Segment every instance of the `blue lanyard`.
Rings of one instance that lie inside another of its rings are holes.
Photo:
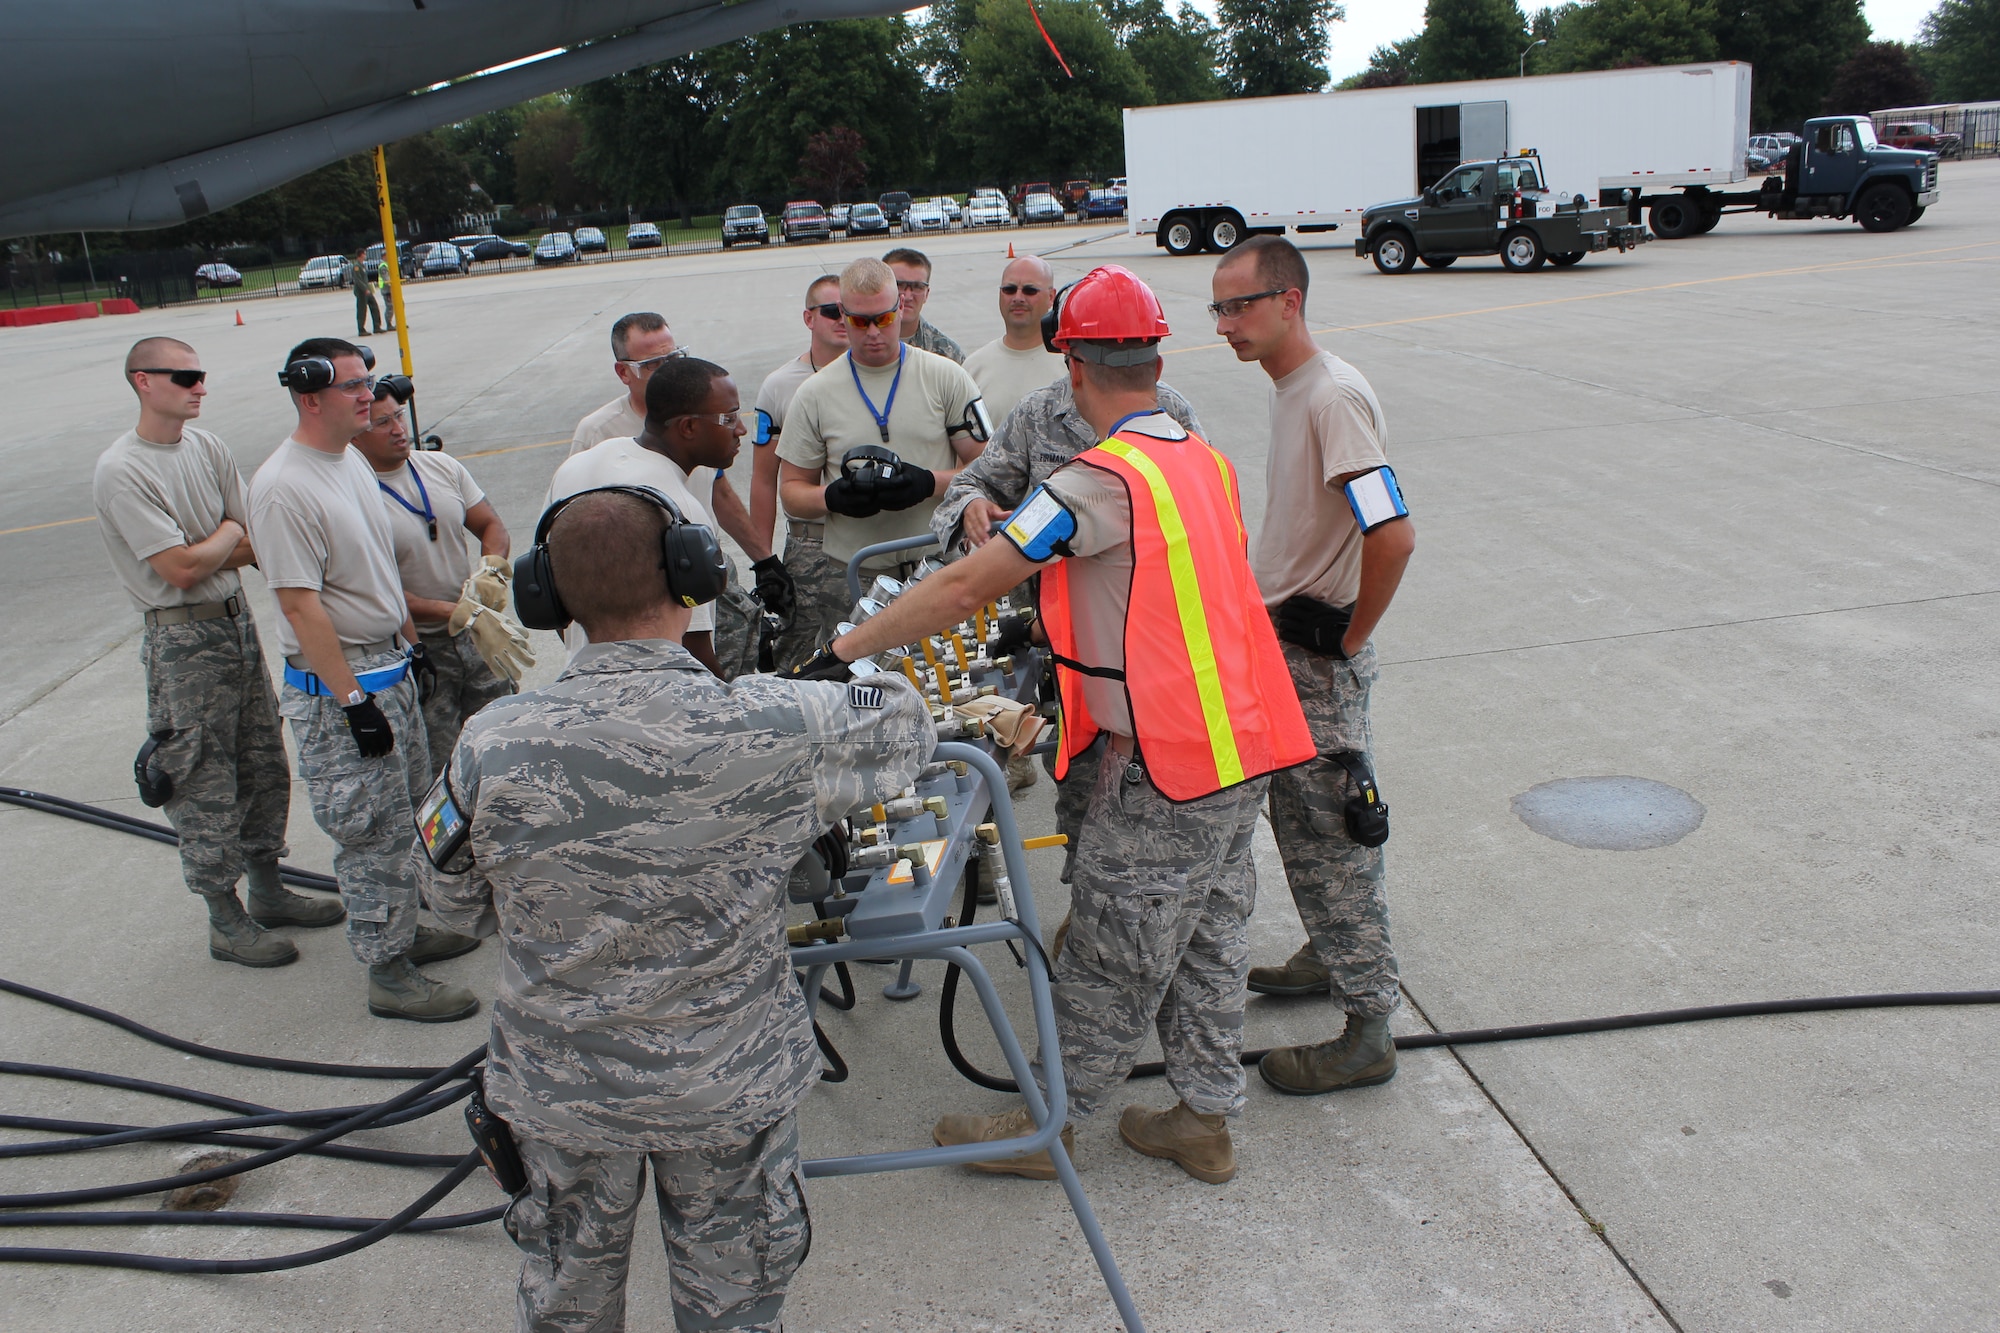
[[[413,462],[409,460],[406,464],[415,482],[423,503],[421,509],[412,505],[401,495],[378,478],[378,487],[388,496],[410,513],[424,520],[427,526],[430,542],[439,541],[436,519],[423,481]]]
[[[1157,414],[1165,409],[1157,408],[1136,411],[1128,414],[1118,420],[1107,434],[1107,439],[1116,435],[1127,423],[1139,418]]]
[[[882,442],[886,445],[890,440],[889,420],[894,404],[906,355],[907,345],[899,343],[897,369],[883,409],[878,411],[862,385],[856,364],[850,352],[849,359],[850,372],[856,388],[866,407],[877,422]]]

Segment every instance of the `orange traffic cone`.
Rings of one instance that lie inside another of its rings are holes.
[[[1011,260],[1015,258],[1014,248],[1011,241],[1008,246],[1007,258]],[[239,315],[239,323],[240,321],[240,313]]]
[[[235,324],[238,328],[244,326],[244,320],[240,309],[235,312]]]

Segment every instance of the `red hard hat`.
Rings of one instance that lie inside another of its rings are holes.
[[[1055,334],[1051,340],[1056,347],[1064,348],[1074,341],[1158,340],[1171,334],[1161,306],[1151,289],[1131,271],[1116,265],[1104,265],[1095,269],[1069,288],[1061,297]]]

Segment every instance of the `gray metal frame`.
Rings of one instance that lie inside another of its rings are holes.
[[[925,534],[867,546],[857,551],[848,561],[846,574],[851,600],[858,601],[863,594],[863,586],[860,575],[860,569],[863,562],[878,556],[940,544],[935,536]]]

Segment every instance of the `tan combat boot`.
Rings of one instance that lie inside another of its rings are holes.
[[[337,900],[312,898],[292,892],[282,882],[277,862],[249,865],[246,876],[249,915],[259,926],[317,928],[339,924],[346,918],[345,910]]]
[[[437,981],[422,974],[406,955],[368,968],[369,1011],[376,1016],[422,1022],[449,1022],[471,1017],[479,1010],[479,1001],[468,989]]]
[[[1387,1017],[1367,1018],[1350,1014],[1343,1035],[1328,1042],[1272,1049],[1259,1064],[1260,1076],[1275,1090],[1292,1095],[1311,1095],[1385,1083],[1394,1077],[1398,1061]]]
[[[296,961],[299,955],[295,946],[289,940],[264,932],[246,913],[234,890],[225,894],[203,894],[210,920],[209,951],[213,959],[262,968],[282,966]]]
[[[941,1147],[1026,1137],[1035,1133],[1036,1128],[1027,1108],[1023,1105],[1001,1115],[949,1114],[941,1118],[932,1131],[934,1142]],[[1010,1174],[1045,1181],[1057,1179],[1051,1155],[1046,1150],[1008,1159],[967,1163],[968,1169],[988,1174]],[[1060,1136],[1067,1153],[1073,1151],[1073,1130],[1067,1123]]]
[[[419,925],[411,949],[406,956],[413,965],[421,965],[461,956],[479,948],[481,941],[475,937],[462,935],[446,930]]]
[[[1120,1117],[1119,1132],[1126,1143],[1141,1154],[1173,1161],[1191,1176],[1209,1184],[1226,1183],[1236,1175],[1237,1167],[1226,1115],[1197,1113],[1183,1101],[1168,1111],[1154,1112],[1142,1106],[1128,1106]]]
[[[1309,941],[1282,965],[1254,967],[1248,971],[1248,989],[1253,992],[1281,996],[1300,996],[1330,993],[1330,980],[1328,971]]]

